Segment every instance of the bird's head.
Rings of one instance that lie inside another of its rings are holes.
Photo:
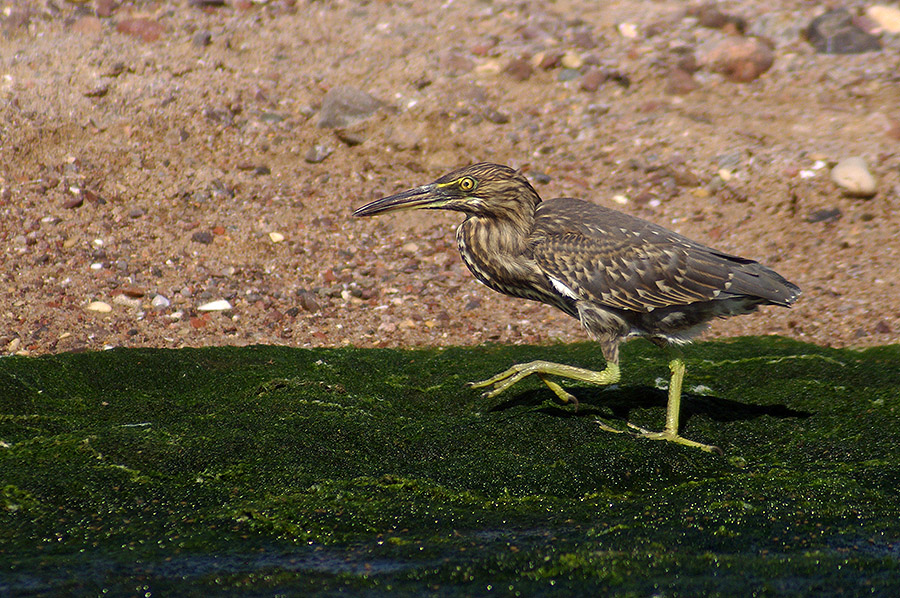
[[[410,209],[442,209],[460,211],[472,216],[518,219],[531,216],[541,199],[524,175],[510,167],[488,163],[480,163],[460,169],[445,175],[430,184],[377,200],[359,208],[354,212],[354,216],[369,216],[394,211]]]

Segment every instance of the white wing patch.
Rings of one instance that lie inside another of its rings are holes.
[[[547,276],[554,288],[558,292],[562,295],[568,297],[572,299],[579,299],[578,295],[569,287],[559,280],[551,276]]]

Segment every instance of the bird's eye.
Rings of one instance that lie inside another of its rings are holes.
[[[468,192],[474,190],[476,186],[476,181],[471,177],[466,176],[459,180],[458,185],[461,191]]]

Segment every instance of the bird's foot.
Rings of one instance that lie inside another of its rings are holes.
[[[653,440],[662,440],[690,447],[697,448],[706,452],[715,453],[720,455],[724,454],[721,448],[714,445],[710,445],[701,443],[687,439],[670,430],[665,430],[661,432],[654,432],[650,431],[629,422],[628,426],[635,431],[635,435],[642,438]]]
[[[620,434],[625,432],[625,430],[618,429],[610,425],[599,419],[594,420],[594,422],[601,429],[608,432]]]
[[[609,363],[605,369],[599,372],[546,361],[533,361],[528,363],[516,364],[501,373],[486,380],[470,383],[471,388],[489,388],[482,394],[487,398],[492,398],[503,392],[524,378],[532,374],[537,374],[552,391],[565,403],[573,402],[578,407],[578,401],[574,396],[566,391],[557,383],[549,379],[548,376],[558,376],[603,385],[615,384],[619,379],[620,375],[618,364]]]

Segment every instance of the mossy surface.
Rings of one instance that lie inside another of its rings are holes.
[[[488,377],[518,361],[545,359],[600,369],[603,361],[593,344],[433,349],[416,351],[264,347],[167,350],[126,350],[0,360],[0,595],[271,595],[287,593],[462,596],[477,595],[765,596],[900,595],[900,347],[836,351],[772,337],[697,344],[687,351],[683,435],[722,447],[724,456],[599,430],[596,418],[621,428],[626,420],[656,430],[663,425],[667,371],[664,353],[637,341],[622,348],[623,382],[612,390],[565,384],[581,401],[579,412],[558,404],[538,380],[525,381],[495,399],[484,399],[464,383]]]

